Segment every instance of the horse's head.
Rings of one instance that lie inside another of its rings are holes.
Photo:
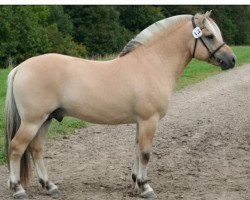
[[[220,30],[214,21],[210,17],[211,11],[204,14],[196,14],[192,19],[193,32],[192,33],[195,40],[192,44],[191,48],[191,52],[194,58],[208,62],[221,67],[223,70],[235,67],[236,57],[231,49],[228,45],[224,43]]]

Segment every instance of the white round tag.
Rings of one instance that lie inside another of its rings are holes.
[[[194,37],[195,39],[196,37],[196,39],[201,37],[202,36],[202,32],[200,28],[198,27],[197,27],[193,29],[192,33]]]

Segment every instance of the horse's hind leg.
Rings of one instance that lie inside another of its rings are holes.
[[[149,199],[157,198],[157,197],[150,185],[148,184],[147,179],[147,166],[149,161],[150,153],[151,151],[153,138],[156,130],[159,118],[156,116],[154,116],[146,120],[139,120],[138,123],[138,153],[139,161],[137,174],[136,179],[136,181],[138,185],[142,190],[141,197]]]
[[[32,140],[35,136],[40,126],[40,124],[34,124],[22,121],[20,126],[17,132],[13,138],[10,143],[9,149],[10,167],[10,175],[9,184],[10,188],[14,190],[15,191],[14,198],[17,199],[26,199],[27,197],[25,191],[21,185],[21,181],[25,184],[29,182],[29,178],[30,172],[29,174],[30,167],[29,169],[28,155],[26,158],[22,163],[22,168],[20,164],[21,160],[21,159],[27,147]],[[21,173],[21,178],[20,176]]]
[[[53,198],[58,198],[60,195],[58,188],[53,182],[49,181],[46,169],[44,164],[43,157],[43,153],[45,141],[48,131],[51,121],[52,120],[47,120],[41,127],[38,132],[36,136],[32,141],[29,146],[29,149],[32,156],[35,167],[35,168],[39,183],[41,184],[43,188],[46,188],[47,192],[47,194],[51,196]]]

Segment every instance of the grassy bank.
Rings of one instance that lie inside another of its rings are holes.
[[[196,83],[201,81],[207,78],[208,77],[222,72],[220,68],[207,63],[201,62],[197,60],[192,60],[184,71],[181,77],[178,81],[176,86],[176,90],[180,90],[188,85]],[[239,66],[243,64],[243,63],[247,63],[250,62],[250,46],[235,46],[237,47],[232,47],[235,54],[237,58],[237,62],[236,65]]]
[[[201,81],[208,77],[221,72],[220,68],[206,63],[195,60],[193,60],[188,66],[177,83],[176,90],[182,89],[188,85]],[[4,105],[6,89],[6,79],[8,74],[10,70],[8,69],[0,69],[0,164],[3,164],[5,162],[4,149],[4,120],[3,116],[4,110]],[[72,132],[76,129],[86,127],[86,123],[80,120],[75,119],[71,118],[65,118],[62,123],[55,122],[54,120],[50,129],[49,138],[56,138],[59,136]],[[237,66],[241,65],[241,64],[250,62],[250,46],[246,46],[242,47],[238,46],[236,47],[232,47],[237,57]]]

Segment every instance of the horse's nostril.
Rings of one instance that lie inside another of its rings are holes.
[[[232,63],[235,64],[235,58],[233,56],[232,61]]]

